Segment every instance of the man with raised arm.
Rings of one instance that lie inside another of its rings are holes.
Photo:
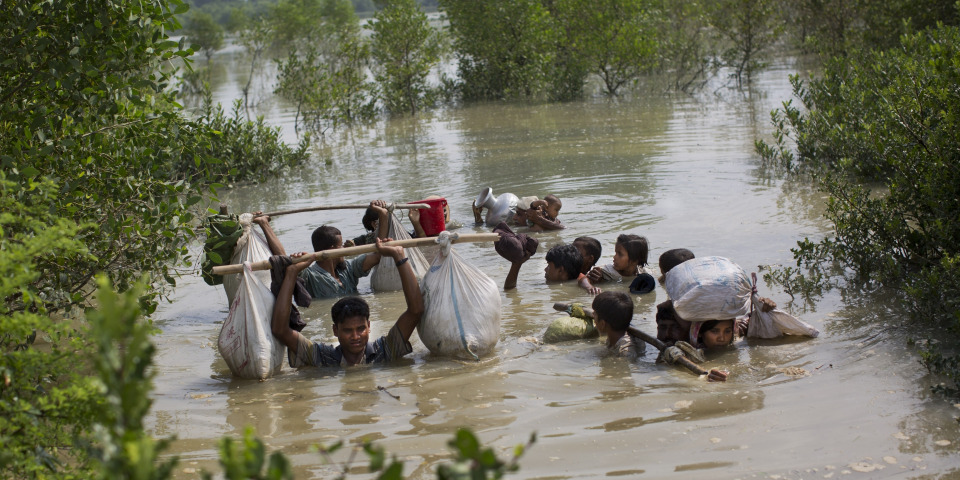
[[[291,367],[314,366],[345,366],[392,361],[412,352],[412,347],[408,340],[419,323],[424,311],[424,305],[417,279],[402,247],[383,245],[383,241],[377,239],[376,244],[379,255],[393,258],[399,271],[407,308],[400,316],[388,334],[372,342],[369,341],[370,330],[369,307],[361,297],[345,297],[337,301],[331,309],[333,320],[333,332],[340,342],[337,346],[311,341],[289,327],[289,320],[293,293],[298,273],[308,267],[313,261],[294,263],[286,267],[285,275],[275,302],[272,318],[272,334],[288,347],[288,359]],[[293,255],[299,257],[304,253]]]

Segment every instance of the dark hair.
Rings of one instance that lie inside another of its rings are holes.
[[[583,250],[594,258],[594,265],[582,265],[581,271],[584,267],[589,268],[596,264],[602,256],[602,245],[597,239],[590,237],[583,236],[575,239],[572,244],[576,246],[578,245],[582,246]]]
[[[556,204],[562,207],[562,203],[559,198],[555,195],[551,194],[547,195],[542,199],[548,204]]]
[[[721,322],[732,321],[732,325],[734,326],[734,338],[736,338],[736,323],[735,319],[725,319],[723,320],[711,320],[703,322],[698,332],[697,342],[703,344],[703,337],[704,333],[712,329]]]
[[[340,230],[332,226],[324,225],[314,230],[311,237],[312,244],[315,252],[326,250],[335,246],[337,242],[336,236],[341,236]]]
[[[691,259],[695,258],[694,253],[688,249],[682,248],[668,250],[659,256],[659,266],[662,275],[666,273],[681,263]]]
[[[370,315],[369,306],[366,301],[359,297],[345,297],[338,300],[331,308],[331,312],[334,324],[338,325],[346,319],[358,316],[362,317],[367,321]]]
[[[368,207],[365,212],[364,216],[362,218],[362,224],[364,228],[368,231],[374,230],[373,222],[379,220],[379,215],[377,211],[372,207]]]
[[[551,248],[546,255],[546,260],[563,269],[567,275],[568,279],[574,279],[580,274],[583,260],[579,250],[571,243],[566,245],[558,245]]]
[[[633,301],[629,295],[624,292],[614,291],[603,291],[594,298],[592,305],[593,310],[596,312],[597,318],[607,323],[615,332],[623,332],[627,330],[633,317],[634,305]]]
[[[635,261],[642,267],[648,264],[648,243],[645,237],[633,234],[622,234],[617,237],[616,244],[621,245],[627,253],[628,257],[631,261]]]

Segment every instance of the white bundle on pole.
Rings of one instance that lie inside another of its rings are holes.
[[[401,291],[402,287],[399,272],[393,259],[384,256],[371,274],[371,287],[375,292],[388,291]],[[431,266],[419,248],[407,248],[405,252],[419,282]],[[394,214],[391,207],[389,213],[390,223],[388,237],[398,241],[412,238],[404,229],[400,221]]]
[[[263,283],[250,268],[250,262],[245,262],[243,272],[239,274],[240,282],[235,301],[231,305],[230,312],[221,329],[218,339],[218,349],[234,376],[247,379],[264,379],[279,372],[282,366],[284,358],[285,346],[273,336],[271,326],[272,316],[275,299],[268,285]]]
[[[424,300],[425,310],[417,330],[423,344],[434,354],[447,355],[476,359],[493,351],[499,339],[501,315],[501,297],[497,284],[484,273],[461,258],[452,248],[450,241],[457,235],[442,231],[437,239],[441,246],[440,252],[420,284]]]
[[[268,244],[263,236],[253,228],[253,216],[250,212],[239,215],[239,222],[243,231],[234,250],[230,264],[241,264],[245,262],[255,262],[268,260],[271,255]],[[232,306],[236,297],[238,289],[241,283],[241,274],[229,274],[223,276],[223,285],[228,298],[228,305]],[[270,271],[256,271],[252,273],[259,278],[261,282],[269,286],[271,282]]]

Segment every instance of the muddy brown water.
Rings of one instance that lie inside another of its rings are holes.
[[[223,287],[209,287],[196,276],[182,277],[170,303],[158,309],[155,403],[147,425],[155,436],[177,436],[170,453],[180,456],[177,478],[197,478],[200,469],[218,471],[217,443],[225,435],[237,437],[250,425],[271,450],[283,451],[293,463],[298,478],[330,478],[343,467],[324,465],[312,445],[373,440],[404,461],[409,478],[433,478],[435,466],[451,456],[447,443],[457,427],[468,426],[505,457],[534,431],[539,439],[522,459],[518,478],[960,478],[958,421],[960,406],[929,393],[931,379],[906,341],[910,335],[888,293],[865,298],[832,292],[811,301],[795,300],[762,280],[760,292],[823,331],[819,339],[749,340],[710,358],[707,366],[730,370],[728,383],[710,384],[677,367],[655,364],[653,348],[635,364],[606,355],[599,339],[541,346],[536,340],[555,316],[553,302],[591,301],[577,286],[543,284],[543,251],[586,234],[602,241],[604,263],[611,262],[616,235],[633,232],[648,237],[653,261],[667,248],[688,247],[698,255],[725,255],[752,272],[764,265],[793,263],[790,249],[802,237],[820,238],[830,228],[822,218],[823,199],[807,185],[770,176],[761,166],[752,142],[770,132],[768,112],[790,96],[787,75],[798,67],[786,60],[763,73],[748,93],[713,86],[695,96],[646,96],[614,102],[601,99],[550,105],[477,105],[380,122],[319,146],[312,164],[266,183],[220,192],[233,212],[288,209],[321,204],[416,200],[436,193],[446,197],[465,232],[486,231],[472,225],[469,203],[483,187],[522,195],[559,195],[566,230],[540,234],[541,251],[522,268],[516,291],[504,293],[501,337],[494,353],[478,362],[435,357],[413,336],[414,354],[394,365],[346,369],[290,369],[263,382],[234,379],[216,350],[217,336],[228,311]],[[360,211],[329,211],[277,217],[273,225],[289,251],[310,250],[309,232],[321,224],[334,224],[348,236],[361,234]],[[367,277],[359,288],[371,305],[373,335],[385,334],[404,307],[401,293],[371,293]],[[454,247],[500,285],[510,266],[486,244]],[[319,300],[305,310],[307,337],[334,343],[329,316],[330,300]],[[229,49],[220,57],[228,67],[215,77],[215,97],[227,102],[245,80]],[[655,305],[667,297],[660,287],[653,293],[636,297],[634,326],[654,334]],[[263,93],[258,110],[294,140],[291,110]],[[361,454],[350,475],[367,479]]]

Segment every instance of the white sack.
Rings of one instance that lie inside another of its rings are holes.
[[[758,295],[755,291],[752,296],[752,303],[758,307],[752,310],[748,326],[747,337],[774,338],[784,335],[802,335],[816,338],[820,332],[814,327],[779,309],[775,309],[769,312],[763,312],[759,307],[761,303]],[[756,282],[755,274],[752,274],[754,283]]]
[[[218,340],[218,349],[234,376],[247,379],[264,379],[280,371],[284,358],[285,346],[272,335],[271,327],[272,315],[275,299],[268,286],[261,281],[250,268],[250,263],[246,262],[240,277],[240,284],[228,316],[221,329]]]
[[[254,230],[252,220],[254,216],[250,213],[242,213],[239,218],[239,223],[244,231],[238,241],[230,260],[230,264],[241,264],[248,261],[252,263],[269,259],[271,253],[265,239],[258,231]],[[232,306],[236,297],[238,289],[241,283],[241,274],[229,274],[223,276],[223,285],[228,298],[228,305]],[[269,286],[271,282],[270,270],[252,272],[263,283]]]
[[[425,305],[425,312],[417,328],[422,343],[434,354],[449,355],[475,359],[492,352],[499,339],[501,315],[501,297],[497,284],[480,270],[464,261],[451,247],[448,239],[456,237],[448,232],[441,232],[438,241],[442,246],[440,253],[421,282],[421,287]]]
[[[402,291],[402,284],[398,270],[393,259],[389,257],[383,257],[378,265],[374,267],[370,280],[372,289],[377,292],[386,291]],[[407,248],[404,249],[418,281],[425,275],[431,266],[419,248]],[[387,237],[397,240],[412,239],[391,210],[389,217],[391,221]]]
[[[683,319],[689,321],[702,321],[720,319],[729,319],[747,315],[750,311],[752,286],[749,277],[741,267],[728,259],[721,257],[701,257],[685,261],[672,269],[666,275],[665,288],[678,315]]]

